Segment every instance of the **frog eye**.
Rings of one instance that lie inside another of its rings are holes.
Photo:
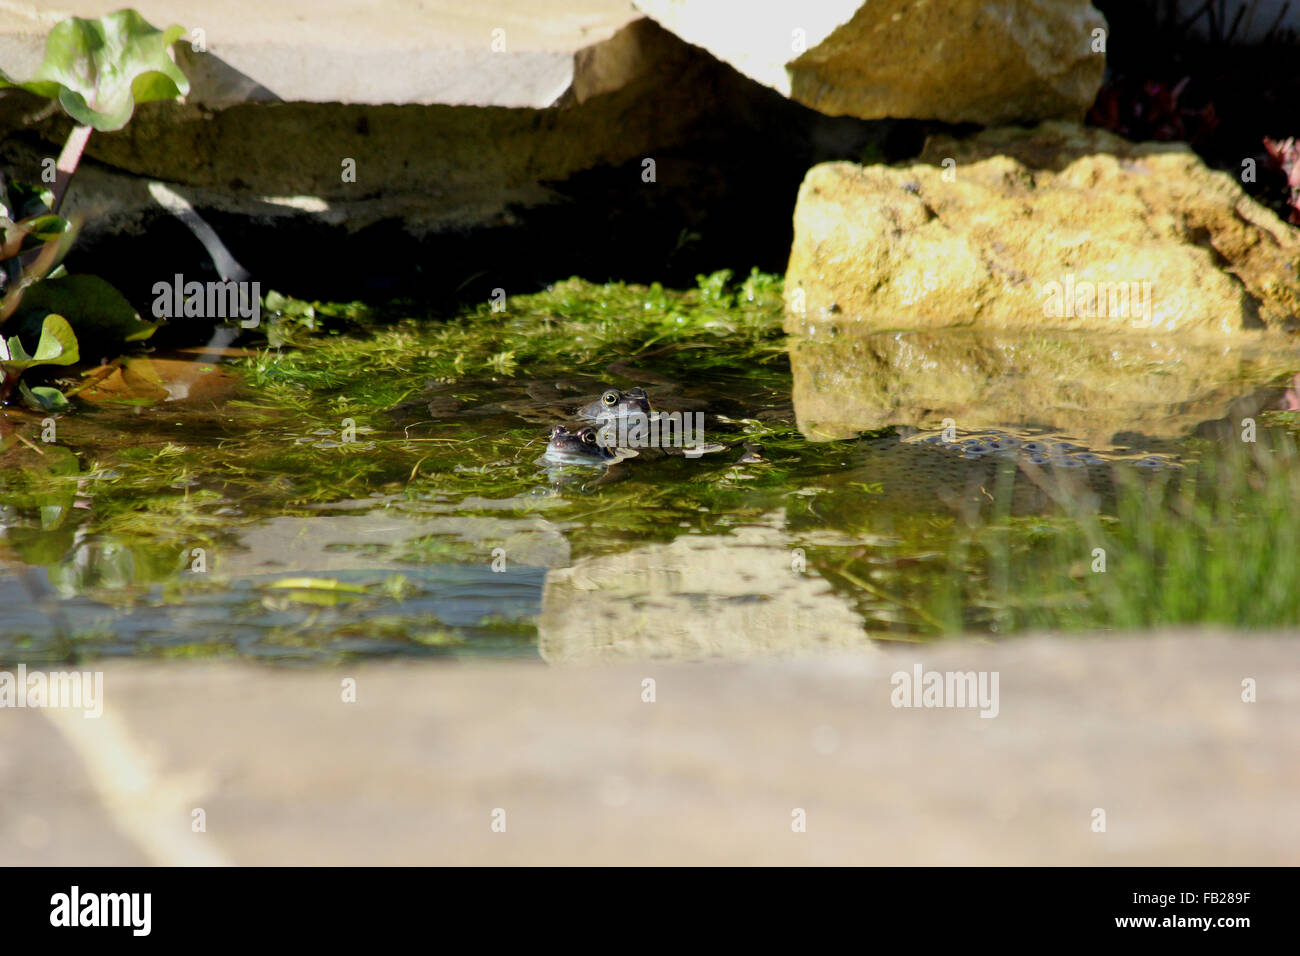
[[[619,393],[613,390],[608,390],[602,395],[601,400],[604,405],[611,406],[617,404],[619,397]]]
[[[583,442],[589,444],[595,444],[596,438],[594,431],[590,429],[584,429],[581,436]]]

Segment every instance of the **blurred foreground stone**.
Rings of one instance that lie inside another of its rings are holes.
[[[94,721],[72,711],[0,710],[0,865],[165,863],[308,864],[1291,864],[1300,861],[1300,680],[1295,635],[1165,634],[1111,640],[1075,636],[890,648],[882,653],[701,665],[642,663],[568,669],[531,664],[444,666],[409,662],[330,669],[278,669],[223,662],[111,664],[105,669],[104,716]],[[984,720],[975,709],[904,709],[891,706],[891,673],[928,670],[999,672],[998,715]],[[356,678],[357,703],[341,703],[341,681]],[[1242,680],[1257,681],[1258,703],[1242,703]],[[791,832],[794,810],[806,811],[807,833]],[[206,833],[191,829],[194,809],[205,811]],[[506,832],[491,829],[495,810],[505,811]],[[1105,810],[1106,832],[1092,830],[1096,809]],[[654,681],[655,702],[642,702],[646,678]]]

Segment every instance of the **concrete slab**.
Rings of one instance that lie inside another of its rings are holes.
[[[567,95],[580,99],[618,87],[627,77],[612,67],[621,48],[611,58],[598,49],[641,15],[623,0],[539,0],[525,4],[508,0],[318,0],[271,4],[254,0],[231,0],[218,4],[196,0],[140,0],[132,5],[156,28],[174,24],[201,31],[203,53],[184,43],[176,47],[193,85],[190,103],[217,109],[243,102],[279,101],[358,104],[434,104],[541,108],[554,105]],[[70,0],[59,5],[12,3],[0,10],[0,60],[11,75],[26,77],[39,65],[47,30],[65,16],[97,17],[122,7],[120,0]]]
[[[305,298],[342,300],[379,295],[488,297],[496,287],[512,292],[574,274],[631,278],[627,263],[652,271],[656,281],[679,283],[726,260],[779,268],[788,247],[789,208],[759,199],[793,192],[810,161],[850,154],[873,133],[855,121],[832,121],[781,99],[643,17],[635,16],[615,34],[565,53],[508,46],[506,52],[430,48],[429,57],[449,57],[443,81],[421,87],[419,64],[396,46],[334,52],[312,60],[310,44],[269,55],[275,74],[227,58],[208,29],[209,53],[181,55],[195,87],[186,103],[145,103],[122,132],[93,135],[63,208],[84,222],[68,268],[114,276],[115,285],[142,308],[162,262],[168,275],[210,270],[206,251],[149,191],[148,180],[161,180],[209,222],[241,265],[268,288]],[[10,92],[0,99],[0,141],[0,163],[13,177],[32,181],[68,135],[67,119],[27,95]],[[15,43],[37,50],[40,31],[0,31],[0,65],[21,77],[36,67],[15,62]],[[563,68],[530,72],[527,57],[565,58]],[[158,22],[184,21],[185,8],[144,11]],[[457,57],[473,59],[474,69],[455,65]],[[534,86],[509,88],[514,75]]]
[[[162,262],[167,275],[210,271],[208,253],[152,196],[148,180],[157,180],[193,206],[262,287],[310,299],[488,297],[496,289],[536,288],[566,275],[637,277],[639,270],[665,284],[691,283],[695,275],[735,261],[777,271],[788,251],[788,202],[810,163],[853,155],[889,131],[853,120],[832,120],[780,97],[636,12],[626,0],[437,2],[338,0],[268,4],[146,0],[137,7],[151,23],[201,29],[206,53],[178,43],[177,56],[193,87],[185,102],[144,103],[123,131],[92,136],[63,210],[84,220],[68,269],[105,274],[141,309]],[[27,93],[0,91],[0,165],[15,178],[33,181],[68,136],[68,118]],[[75,0],[62,9],[11,0],[0,4],[0,66],[18,78],[36,70],[47,30],[65,14],[102,15],[119,0]]]
[[[24,786],[6,779],[5,814],[20,818],[59,804],[58,835],[23,860],[44,863],[217,861],[244,864],[658,864],[1291,864],[1300,861],[1300,681],[1295,635],[1169,634],[1111,641],[1068,636],[902,648],[882,654],[699,665],[632,663],[590,668],[534,665],[430,666],[411,663],[350,669],[287,670],[218,663],[111,665],[105,674],[105,725],[68,711],[46,711],[65,745],[32,728],[33,711],[0,710],[0,754],[24,765]],[[974,709],[895,708],[891,674],[923,670],[999,673],[998,715],[986,720]],[[132,840],[126,847],[111,834],[69,841],[62,833],[91,834],[106,816]],[[1242,680],[1257,681],[1258,703],[1242,702]],[[345,679],[356,679],[356,703],[340,699]],[[195,808],[206,813],[206,833],[191,828]],[[791,829],[796,810],[806,812],[807,832]],[[655,702],[643,701],[645,679],[654,679]],[[1097,809],[1105,811],[1106,831],[1094,830]],[[93,790],[71,784],[85,773]]]

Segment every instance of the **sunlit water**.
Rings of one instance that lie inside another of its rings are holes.
[[[501,655],[566,660],[628,655],[701,658],[933,638],[952,625],[997,634],[1001,581],[984,581],[981,599],[951,583],[974,574],[952,550],[961,528],[1005,526],[1019,545],[1079,514],[1112,514],[1119,485],[1173,482],[1207,447],[1204,439],[1087,447],[1074,436],[1024,427],[899,429],[830,442],[810,442],[799,431],[784,359],[703,381],[677,369],[670,354],[643,370],[597,367],[423,387],[388,411],[276,407],[239,388],[206,401],[86,409],[59,421],[58,442],[34,447],[6,438],[0,562],[0,660],[7,663],[119,655],[172,656],[235,655],[283,662],[409,655]],[[578,425],[573,411],[611,386],[645,385],[656,409],[703,413],[716,451],[696,458],[648,453],[610,468],[555,468],[540,460],[552,424]],[[37,421],[14,412],[9,423],[30,436]]]

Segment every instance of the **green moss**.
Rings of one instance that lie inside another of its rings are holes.
[[[306,334],[295,326],[295,315],[309,311],[316,317],[320,306],[281,300],[287,310],[268,321],[281,340],[299,347],[293,351],[267,350],[249,363],[253,384],[271,406],[310,407],[323,392],[336,393],[329,406],[336,412],[385,409],[419,390],[426,381],[453,382],[484,376],[509,377],[525,369],[531,374],[598,366],[666,345],[690,346],[682,367],[701,372],[721,369],[732,373],[749,362],[769,360],[781,355],[780,332],[781,285],[778,277],[755,272],[737,286],[725,271],[701,278],[699,288],[685,293],[618,283],[596,286],[575,278],[557,283],[546,292],[508,298],[499,312],[488,304],[432,326],[421,317],[380,316],[354,309],[348,312],[352,334],[320,337]]]

